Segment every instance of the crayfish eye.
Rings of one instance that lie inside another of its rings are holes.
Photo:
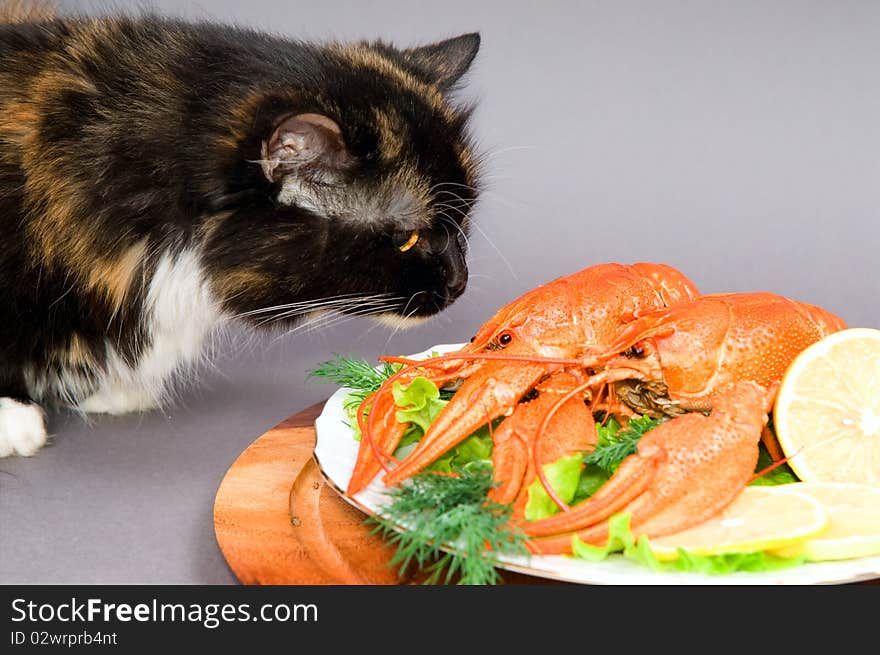
[[[643,344],[636,344],[623,353],[622,353],[624,357],[631,358],[643,358],[645,355],[645,350]]]
[[[510,344],[513,339],[513,335],[507,330],[505,330],[490,340],[486,347],[487,350],[494,351],[502,349],[509,344]]]

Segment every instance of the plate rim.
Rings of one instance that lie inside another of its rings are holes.
[[[732,585],[736,584],[749,585],[766,584],[770,585],[843,584],[862,582],[880,579],[880,555],[858,558],[820,562],[808,562],[793,568],[767,572],[740,572],[724,575],[711,575],[688,572],[667,571],[657,572],[644,567],[645,576],[626,575],[609,568],[594,577],[573,577],[562,571],[540,568],[519,562],[509,556],[499,555],[498,568],[541,578],[579,584],[605,585],[630,584]],[[344,424],[345,415],[335,410],[352,390],[341,386],[328,398],[314,422],[316,437],[315,447],[313,456],[321,474],[332,489],[346,502],[368,516],[376,515],[380,511],[357,497],[365,492],[360,492],[353,497],[346,493],[337,479],[328,472],[320,456],[322,436],[322,425],[332,420]],[[626,560],[620,555],[612,555],[602,563],[574,560],[588,572],[597,567],[615,565],[617,569],[627,561],[627,565],[642,566]],[[412,359],[424,358],[434,352],[447,352],[462,347],[463,343],[451,344],[438,344],[406,357]],[[860,562],[867,567],[860,572],[822,576],[821,572],[827,570],[850,569]],[[817,573],[812,578],[799,580],[790,573],[805,571]],[[537,559],[552,562],[552,558],[565,556],[536,555],[529,555],[528,562]],[[355,452],[358,442],[349,438]],[[369,487],[378,485],[374,478]]]

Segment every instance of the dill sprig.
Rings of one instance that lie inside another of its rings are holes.
[[[319,379],[324,382],[333,383],[352,390],[343,403],[344,409],[351,414],[371,394],[378,390],[385,381],[402,366],[383,363],[379,367],[371,365],[367,360],[344,356],[334,353],[334,359],[323,362],[307,373],[308,377]]]
[[[391,502],[369,521],[376,524],[376,531],[397,547],[390,564],[403,574],[412,563],[430,574],[425,584],[448,583],[458,576],[458,584],[475,585],[497,584],[502,580],[497,570],[499,553],[527,555],[524,533],[508,524],[513,507],[488,500],[487,495],[493,484],[491,469],[463,470],[457,477],[426,472],[412,477],[405,485],[390,490]]]
[[[625,458],[637,452],[637,446],[640,439],[646,432],[660,425],[666,419],[656,419],[646,416],[641,416],[630,420],[625,428],[621,428],[613,418],[606,426],[597,426],[598,437],[595,449],[584,457],[585,464],[594,465],[610,473],[614,472]]]
[[[384,363],[377,367],[362,359],[343,356],[334,353],[334,359],[323,362],[308,372],[308,376],[321,379],[368,395],[376,391],[385,381],[391,375],[398,370],[399,366]]]

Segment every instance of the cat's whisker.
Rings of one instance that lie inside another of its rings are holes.
[[[279,334],[278,336],[271,340],[270,345],[273,345],[280,340],[303,330],[313,323],[319,322],[326,317],[322,314],[310,318],[291,329]]]
[[[478,201],[478,197],[467,198],[463,198],[460,194],[455,191],[448,189],[440,189],[435,191],[433,195],[437,196],[438,195],[443,194],[452,196],[458,200],[463,202],[467,202],[472,204]]]
[[[388,352],[390,345],[390,343],[394,336],[400,331],[403,326],[403,322],[399,323],[401,324],[396,325],[391,333],[386,340],[381,352]],[[409,312],[405,314],[404,321],[410,319],[416,312],[418,308],[415,308]]]
[[[453,225],[458,229],[463,232],[466,239],[469,238],[466,232],[466,228],[470,226],[471,222],[469,215],[464,215],[457,217],[449,212],[454,210],[454,208],[437,208],[437,212],[440,220]]]
[[[314,314],[319,311],[323,312],[340,311],[348,305],[337,305],[330,307],[313,308],[307,307],[293,309],[266,317],[255,323],[255,327],[260,327],[274,323],[296,318],[296,317],[310,314]]]
[[[305,303],[287,303],[280,305],[270,306],[243,312],[233,315],[229,318],[233,320],[275,311],[281,311],[302,306],[306,306]]]
[[[394,307],[389,308],[364,310],[367,313],[360,313],[342,314],[335,311],[322,312],[310,318],[289,330],[283,332],[273,339],[271,345],[282,339],[299,332],[310,332],[318,329],[325,330],[332,326],[341,322],[347,318],[354,318],[376,312],[381,313]]]
[[[412,294],[407,301],[403,309],[400,313],[406,315],[409,308],[414,299],[420,295],[428,292],[421,290]]]
[[[514,280],[519,280],[514,269],[508,260],[497,246],[490,238],[488,235],[478,224],[474,223],[473,226],[484,238],[488,244],[492,247],[507,267],[511,274]]]
[[[398,306],[403,297],[401,296],[390,296],[381,298],[365,298],[354,301],[344,305],[318,308],[317,311],[325,311],[335,313],[341,313],[350,314],[366,310],[371,310],[393,308]]]
[[[367,317],[372,315],[381,314],[393,309],[396,305],[365,308],[358,310],[345,313],[340,313],[335,311],[323,313],[313,320],[309,320],[277,337],[281,338],[299,331],[303,331],[310,332],[319,329],[324,331],[351,321],[357,318]]]
[[[470,204],[475,204],[480,199],[476,196],[466,198],[462,197],[458,190],[450,189],[446,189],[439,189],[434,191],[432,195],[436,198],[440,196],[450,196],[458,201]]]
[[[332,312],[341,311],[348,306],[333,306],[335,307],[311,308],[302,308],[293,310],[289,310],[285,312],[265,318],[255,324],[255,327],[260,327],[274,323],[292,319],[301,316],[311,314],[318,312]]]
[[[452,240],[451,234],[445,223],[441,222],[440,225],[444,230],[446,234],[446,241],[442,250],[438,254],[442,255],[447,251],[449,247]]]
[[[292,310],[265,318],[255,324],[255,327],[262,327],[274,323],[296,318],[296,317],[310,314],[314,314],[319,311],[336,311],[335,308],[322,310],[304,308],[297,310]]]
[[[322,326],[322,330],[326,329],[347,323],[357,318],[363,318],[384,313],[388,311],[391,308],[386,307],[384,308],[375,308],[363,309],[356,311],[338,314],[332,317]]]
[[[491,161],[500,155],[509,154],[513,152],[532,151],[540,151],[543,149],[539,146],[531,145],[521,145],[519,146],[511,146],[494,149],[486,149],[481,152],[480,156],[481,162],[486,163]]]
[[[440,189],[444,187],[450,186],[454,186],[459,188],[463,188],[473,192],[479,192],[478,188],[474,186],[461,183],[453,182],[440,182],[431,186],[428,191],[428,194],[432,194],[435,190]]]
[[[319,299],[304,301],[299,301],[270,306],[244,312],[234,315],[233,318],[241,317],[273,310],[285,309],[290,307],[322,302],[356,298],[361,296],[361,294],[355,293],[348,293],[335,296],[331,296]]]
[[[464,203],[459,202],[455,202],[448,200],[444,201],[440,200],[435,200],[432,206],[435,207],[454,208],[465,213],[471,212],[471,207]]]
[[[459,207],[470,211],[476,203],[476,200],[470,201],[461,198],[455,194],[448,192],[439,192],[444,193],[453,197],[440,199],[439,194],[434,196],[434,205],[443,205]]]
[[[468,218],[468,213],[456,207],[448,205],[435,205],[435,209],[441,210],[442,211],[449,210],[458,212],[462,220],[463,221]],[[451,219],[453,217],[446,215]]]
[[[534,210],[539,207],[537,203],[521,199],[518,199],[495,192],[487,191],[483,193],[484,199],[490,198],[507,208],[518,210]]]
[[[359,337],[359,341],[362,341],[368,336],[375,330],[384,325],[380,322],[376,321],[371,324]]]
[[[471,190],[477,190],[477,186],[451,181],[442,181],[436,183],[429,188],[429,191],[446,186],[455,186],[467,188]]]
[[[440,224],[445,226],[447,224],[451,225],[456,228],[461,235],[465,243],[465,248],[469,250],[470,248],[470,239],[468,235],[464,229],[453,219],[446,214],[441,212],[440,217],[441,222]]]
[[[369,310],[374,311],[378,308],[385,312],[389,308],[397,306],[402,297],[398,296],[392,296],[388,298],[361,300],[353,301],[343,305],[336,305],[331,307],[325,306],[314,308],[299,308],[295,310],[291,310],[264,320],[257,325],[260,325],[292,318],[298,315],[308,314],[316,311],[320,311],[328,313],[336,313],[352,315],[364,310]]]
[[[344,305],[351,302],[368,301],[395,298],[391,293],[382,293],[366,295],[355,293],[348,293],[315,300],[301,301],[261,308],[240,313],[230,317],[234,319],[239,318],[276,311],[280,312],[291,309],[302,310],[308,311],[314,309],[318,309],[325,307],[340,305]]]
[[[467,217],[473,208],[463,201],[461,202],[449,200],[445,201],[435,200],[432,205],[435,208],[441,208],[452,209],[458,212],[463,217]]]

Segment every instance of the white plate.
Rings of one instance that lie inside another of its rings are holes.
[[[595,563],[564,556],[535,555],[529,558],[503,556],[500,561],[501,568],[547,578],[579,583],[600,584],[687,584],[731,584],[792,584],[797,585],[843,583],[880,578],[880,556],[857,559],[804,564],[779,571],[757,573],[741,572],[724,575],[707,575],[679,572],[655,572],[642,565],[617,555],[611,555],[604,561]],[[344,493],[353,470],[359,445],[353,438],[341,405],[350,390],[340,389],[329,398],[316,422],[317,441],[315,456],[324,474],[346,501],[368,514],[375,514],[388,500],[384,486],[377,477],[367,488],[350,498]],[[435,346],[411,358],[422,358],[433,352],[447,352],[458,349],[461,344]]]

